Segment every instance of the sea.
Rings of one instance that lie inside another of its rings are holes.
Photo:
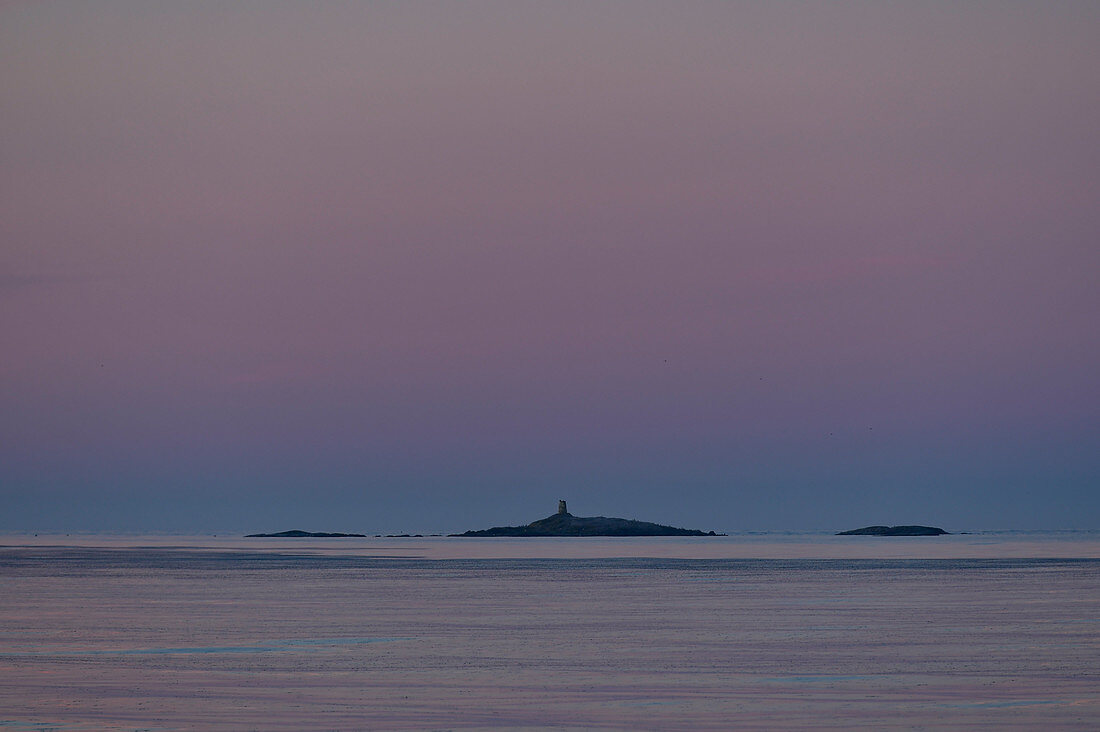
[[[721,537],[519,539],[430,537],[314,539],[254,539],[219,536],[0,535],[0,730],[457,730],[500,729],[652,730],[811,729],[1100,729],[1100,532],[983,532],[937,537],[841,537],[823,533],[742,533]]]

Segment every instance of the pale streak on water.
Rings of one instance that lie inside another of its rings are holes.
[[[985,534],[927,538],[834,537],[820,534],[741,535],[716,538],[602,539],[255,539],[200,537],[0,536],[0,730],[361,729],[717,729],[881,728],[1100,729],[1100,533],[1062,534]]]

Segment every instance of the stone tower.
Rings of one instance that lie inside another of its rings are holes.
[[[564,515],[568,513],[567,509],[566,500],[559,500],[557,514],[560,515]]]

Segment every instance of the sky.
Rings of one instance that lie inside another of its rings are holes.
[[[1100,42],[1100,4],[1093,2],[611,2],[8,2],[0,13],[0,531],[236,532],[299,529],[373,533],[444,532],[537,520],[567,498],[572,514],[620,516],[720,531],[846,529],[869,524],[929,523],[949,529],[1100,529]]]

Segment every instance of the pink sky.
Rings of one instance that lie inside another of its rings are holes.
[[[1100,519],[1099,292],[1100,11],[1094,3],[530,3],[11,3],[0,9],[0,497],[4,528],[275,529],[302,519],[333,528],[446,530],[538,518],[563,496],[582,514],[632,515],[712,528],[850,528],[849,524],[935,522],[959,526],[1094,527]]]

